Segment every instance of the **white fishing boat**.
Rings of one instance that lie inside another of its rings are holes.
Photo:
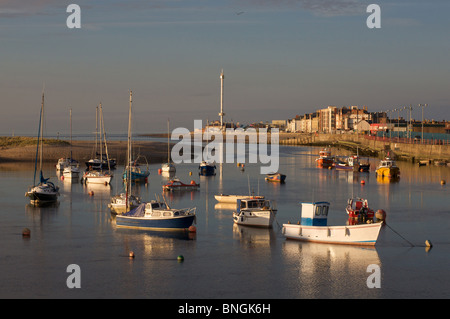
[[[237,199],[236,211],[233,214],[233,219],[235,224],[242,225],[258,227],[271,228],[277,212],[276,203],[277,202],[263,199]]]
[[[214,196],[216,200],[220,203],[225,203],[236,204],[238,199],[242,200],[245,199],[262,199],[266,198],[263,196],[243,195],[235,195],[219,194],[221,195],[216,195]]]
[[[337,244],[364,245],[371,246],[375,245],[379,235],[380,230],[383,224],[384,216],[379,215],[371,221],[373,223],[359,224],[349,224],[338,226],[328,226],[327,221],[330,203],[328,202],[315,202],[311,203],[301,203],[301,221],[296,224],[287,223],[283,224],[282,233],[288,239],[292,239],[313,242]]]
[[[82,180],[86,183],[98,184],[102,184],[109,185],[113,176],[109,166],[107,171],[103,171],[102,167],[101,165],[99,170],[90,169],[83,175]],[[101,102],[98,109],[100,115],[98,119],[101,128],[100,137],[100,150],[102,150],[102,146],[102,139],[103,139],[105,146],[106,155],[107,163],[109,163],[109,159],[105,132],[104,127],[102,107]],[[101,157],[103,158],[102,151],[101,152]]]
[[[30,198],[30,203],[35,206],[44,205],[50,203],[56,202],[58,198],[59,194],[59,187],[55,186],[52,182],[48,182],[49,178],[44,178],[42,170],[43,152],[43,147],[44,105],[44,93],[42,93],[42,103],[41,108],[37,142],[38,146],[36,152],[35,168],[34,175],[33,186],[30,186],[28,190],[24,195]],[[40,171],[39,182],[40,183],[36,184],[36,176],[38,159],[39,157],[39,169]]]
[[[118,227],[122,227],[157,230],[184,230],[189,228],[195,221],[195,214],[196,208],[176,209],[170,208],[166,203],[157,201],[150,201],[152,202],[142,203],[138,207],[127,212],[116,216],[116,224]]]

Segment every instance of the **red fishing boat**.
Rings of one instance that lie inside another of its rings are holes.
[[[199,189],[200,185],[201,184],[196,183],[195,181],[191,180],[190,184],[187,184],[183,183],[178,179],[172,179],[166,184],[162,186],[162,187],[164,191],[171,191],[190,190],[195,190]]]
[[[334,162],[334,160],[332,156],[331,155],[331,150],[328,148],[323,148],[319,153],[319,158],[316,159],[317,163],[317,166],[320,168],[328,168],[333,166]]]

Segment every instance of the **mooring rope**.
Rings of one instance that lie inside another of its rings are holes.
[[[401,235],[391,227],[385,222],[386,227],[387,226],[395,233],[411,245],[411,247],[414,247],[417,246],[413,244]]]

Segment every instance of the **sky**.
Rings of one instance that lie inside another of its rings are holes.
[[[172,130],[177,127],[193,128],[195,118],[205,122],[217,120],[220,109],[220,71],[224,69],[224,103],[225,121],[245,123],[288,119],[329,106],[367,106],[369,111],[385,111],[407,106],[413,106],[412,117],[421,121],[422,109],[419,104],[428,104],[423,113],[426,119],[450,120],[450,0],[392,0],[134,0],[0,0],[0,108],[0,135],[33,135],[37,133],[42,90],[45,92],[45,131],[47,135],[69,134],[69,109],[72,109],[73,134],[91,134],[95,129],[95,109],[102,102],[106,132],[113,134],[127,133],[129,92],[133,91],[133,132],[141,134],[167,131],[167,119]],[[81,29],[68,29],[66,21],[70,14],[66,10],[70,3],[79,4],[81,11]],[[381,11],[381,28],[368,29],[366,21],[370,14],[366,10],[370,3],[379,4]],[[410,117],[405,110],[399,116]]]

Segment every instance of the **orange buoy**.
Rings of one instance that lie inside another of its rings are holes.
[[[375,215],[378,220],[380,220],[384,221],[386,218],[386,212],[384,210],[380,209],[378,210],[377,211]]]
[[[162,173],[162,169],[158,169],[158,174],[161,174]]]
[[[133,251],[130,251],[129,254],[130,259],[131,258],[135,258],[135,255]]]
[[[196,227],[193,225],[192,225],[188,228],[189,232],[196,232]]]
[[[361,185],[365,185],[365,181],[363,179],[361,182]]]
[[[92,191],[90,191],[88,192],[89,196],[94,196],[94,192]]]
[[[24,228],[22,232],[22,236],[25,237],[30,237],[30,229],[26,228]]]
[[[441,185],[445,185],[446,183],[446,181],[445,180],[441,180]]]

